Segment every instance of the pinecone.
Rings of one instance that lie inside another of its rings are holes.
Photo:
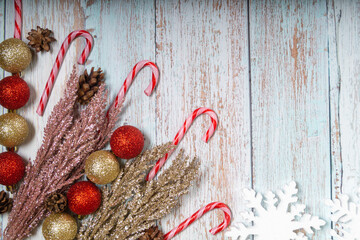
[[[54,193],[48,197],[45,202],[46,209],[51,212],[60,213],[64,211],[67,205],[67,200],[65,196],[63,194],[59,193]]]
[[[104,74],[100,68],[99,67],[97,71],[94,71],[94,66],[93,68],[92,66],[91,71],[89,75],[86,69],[84,72],[84,74],[79,77],[79,83],[78,94],[78,98],[77,100],[80,104],[85,105],[90,102],[91,99],[95,94],[98,90],[100,85],[104,82]]]
[[[13,201],[12,199],[8,197],[7,193],[5,191],[1,191],[0,194],[0,214],[4,213],[10,210],[11,210]]]
[[[137,239],[140,240],[162,240],[163,238],[163,233],[159,230],[157,226],[153,227],[152,227],[146,230],[143,235],[139,238]]]
[[[48,52],[50,49],[50,43],[56,41],[56,39],[50,36],[52,33],[52,31],[46,28],[46,29],[40,28],[42,27],[37,26],[37,29],[31,29],[31,32],[29,32],[27,38],[30,42],[27,44],[36,50],[36,52],[43,51],[43,50]]]

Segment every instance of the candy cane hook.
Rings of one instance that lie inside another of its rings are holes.
[[[159,76],[159,71],[157,67],[153,62],[145,60],[139,62],[134,66],[132,70],[128,75],[123,84],[118,94],[115,99],[115,100],[109,109],[108,114],[112,108],[116,108],[123,100],[123,99],[134,79],[140,70],[147,66],[151,68],[152,72],[152,77],[151,81],[148,86],[144,91],[147,96],[151,96],[150,95],[153,91],[157,83]]]
[[[193,113],[186,119],[184,123],[180,129],[177,133],[172,143],[173,145],[177,146],[182,139],[196,117],[197,117],[204,113],[210,116],[211,120],[211,124],[205,135],[201,138],[204,142],[208,142],[209,139],[214,133],[218,123],[218,119],[216,113],[212,110],[208,108],[201,107],[193,111]],[[152,180],[155,176],[159,170],[165,163],[174,150],[171,151],[167,153],[166,153],[164,157],[158,160],[156,164],[151,170],[147,176],[146,179],[148,181]]]
[[[164,236],[164,240],[168,240],[171,239],[195,221],[201,217],[206,213],[214,209],[221,209],[224,213],[225,220],[218,226],[210,230],[210,233],[214,235],[222,231],[223,230],[230,224],[231,220],[231,211],[227,205],[223,203],[218,202],[214,202],[207,205],[199,210],[190,217],[180,224],[180,225],[169,232]]]
[[[56,60],[51,71],[49,78],[47,82],[41,98],[36,112],[42,117],[44,110],[46,106],[56,78],[64,59],[64,57],[72,41],[78,37],[84,37],[86,40],[86,46],[78,60],[78,63],[82,65],[84,64],[90,53],[93,46],[93,39],[92,35],[88,32],[84,30],[77,30],[79,31],[74,31],[69,34],[64,41],[57,56]]]
[[[21,35],[22,19],[22,1],[20,0],[14,0],[15,12],[15,23],[14,34],[14,38],[21,39]]]

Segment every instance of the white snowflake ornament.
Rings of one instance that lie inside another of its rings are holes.
[[[308,236],[305,234],[313,234],[313,229],[319,230],[321,226],[325,225],[325,221],[321,220],[316,216],[304,213],[306,206],[298,203],[298,198],[296,195],[298,191],[296,183],[292,181],[281,190],[278,190],[276,196],[273,192],[269,192],[263,196],[262,194],[258,193],[251,189],[244,189],[244,197],[248,202],[247,206],[255,211],[249,210],[241,214],[245,222],[234,222],[225,235],[234,240],[245,240],[252,236],[257,240],[309,240]]]
[[[339,195],[338,199],[332,200],[327,200],[327,205],[331,207],[332,214],[331,219],[335,224],[336,230],[330,230],[331,235],[337,240],[360,240],[360,205],[357,205],[349,200],[349,196],[345,195]]]

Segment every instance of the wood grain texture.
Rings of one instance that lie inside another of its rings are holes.
[[[252,122],[253,170],[253,180],[255,189],[265,193],[267,189],[277,190],[292,180],[298,182],[299,192],[299,198],[308,206],[308,210],[326,220],[329,214],[324,206],[324,199],[330,198],[330,166],[329,121],[327,32],[327,10],[325,1],[250,1],[250,39]],[[314,239],[325,239],[329,236],[323,232],[315,235]]]
[[[153,1],[139,1],[135,2],[131,1],[88,1],[86,5],[86,29],[92,33],[95,38],[95,47],[91,55],[93,61],[91,65],[96,67],[99,66],[104,69],[106,76],[106,81],[110,89],[110,99],[113,101],[128,74],[137,62],[143,60],[148,60],[155,61],[155,7]],[[154,94],[148,98],[143,92],[151,80],[151,70],[146,68],[139,73],[128,91],[125,102],[119,125],[127,124],[135,126],[142,130],[146,139],[146,147],[150,144],[154,144],[156,133],[156,96]]]
[[[337,129],[340,134],[336,134],[332,136],[333,148],[339,147],[342,153],[333,157],[333,189],[335,197],[340,192],[354,196],[360,193],[359,189],[360,181],[360,161],[359,163],[360,153],[359,149],[360,143],[360,126],[359,122],[360,116],[360,107],[359,103],[360,99],[360,57],[359,52],[355,50],[360,43],[360,15],[358,14],[360,10],[360,1],[331,1],[329,5],[332,11],[332,19],[333,27],[331,32],[332,40],[332,48],[333,60],[330,67],[332,73],[330,81],[331,87],[336,95],[332,100],[333,110],[335,117],[332,121],[333,128]]]
[[[329,81],[330,113],[330,122],[331,126],[330,130],[331,136],[331,146],[332,180],[332,198],[336,197],[342,191],[343,175],[342,164],[341,141],[341,135],[339,122],[340,120],[339,106],[340,100],[340,71],[338,63],[338,23],[340,15],[340,11],[336,10],[334,1],[328,1],[328,25],[329,47]]]
[[[197,155],[201,163],[201,178],[189,195],[182,199],[180,208],[161,221],[161,225],[166,232],[175,227],[182,221],[203,206],[213,201],[223,201],[230,206],[235,217],[239,217],[239,213],[245,208],[242,199],[241,189],[245,187],[251,187],[250,136],[249,81],[247,25],[247,3],[233,1],[156,1],[156,61],[161,70],[161,82],[157,90],[157,143],[172,140],[178,130],[190,113],[200,106],[212,108],[218,115],[220,123],[216,132],[207,145],[200,139],[211,123],[206,115],[197,119],[180,145],[191,156]],[[178,239],[224,239],[223,234],[213,237],[208,231],[222,221],[224,215],[220,211],[213,213],[209,213],[180,234]]]
[[[190,0],[116,1],[98,0],[45,0],[23,1],[23,34],[24,41],[27,32],[39,25],[53,30],[57,42],[53,44],[51,52],[34,54],[34,61],[23,74],[31,89],[31,98],[28,104],[18,112],[31,123],[31,135],[28,141],[20,147],[19,154],[26,159],[34,159],[42,140],[43,130],[51,110],[63,93],[65,81],[86,42],[82,39],[76,39],[68,51],[43,118],[34,113],[62,41],[72,30],[85,29],[93,34],[95,43],[94,48],[85,67],[101,67],[105,72],[111,100],[115,97],[128,73],[138,61],[146,59],[156,62],[160,71],[160,82],[153,95],[149,98],[142,93],[151,77],[149,68],[141,71],[128,92],[119,125],[128,124],[136,126],[144,132],[147,146],[171,141],[183,122],[194,109],[202,106],[211,108],[219,115],[219,128],[207,145],[200,139],[210,124],[207,116],[199,117],[179,145],[189,156],[197,156],[201,162],[201,177],[186,197],[182,198],[180,208],[159,223],[165,232],[170,230],[201,207],[212,201],[223,201],[231,207],[234,220],[240,220],[240,213],[245,207],[241,189],[253,186],[259,192],[278,189],[292,180],[297,181],[300,190],[299,197],[311,213],[329,221],[329,210],[324,204],[324,199],[337,196],[341,192],[354,196],[359,192],[360,176],[360,127],[359,123],[360,109],[360,55],[357,49],[360,44],[360,0],[314,0],[298,1],[260,0],[238,1],[212,0],[200,1]],[[223,233],[212,237],[208,230],[222,221],[222,211],[215,211],[206,215],[180,234],[176,239],[225,239]],[[13,36],[14,22],[14,8],[12,0],[0,0],[0,41]],[[316,234],[313,239],[329,239],[329,223],[324,230]],[[30,239],[43,239],[41,231],[37,231]],[[1,216],[2,229],[7,225],[7,214]],[[0,76],[10,75],[0,69]]]

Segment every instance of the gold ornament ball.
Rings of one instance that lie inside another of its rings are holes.
[[[6,71],[10,72],[11,73],[18,73],[25,69],[30,63],[32,58],[31,52],[28,46],[24,42],[19,39],[13,38],[9,38],[11,39],[7,39],[0,43],[0,67]]]
[[[43,235],[46,240],[72,240],[76,237],[78,226],[77,228],[77,223],[75,219],[70,215],[66,213],[52,213],[45,219],[43,223],[42,230]]]
[[[28,135],[29,131],[29,127],[27,121],[21,116],[15,113],[6,113],[8,114],[1,115],[0,118],[0,144],[6,147],[11,148],[19,145],[25,141]]]
[[[97,184],[107,184],[113,181],[118,175],[120,171],[120,167],[119,163],[117,159],[113,154],[108,151],[101,150],[93,153],[86,159],[85,164],[85,173],[89,180]]]

